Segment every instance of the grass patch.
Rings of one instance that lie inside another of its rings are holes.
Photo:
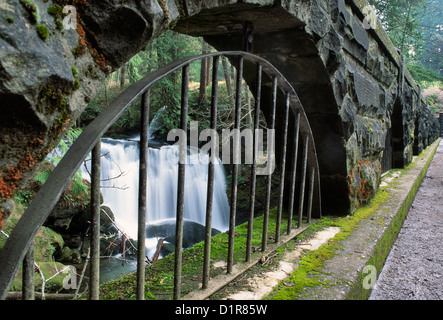
[[[166,257],[158,261],[150,266],[146,267],[145,288],[145,298],[159,300],[172,299],[173,294],[174,272],[174,265],[175,255],[171,254]],[[181,292],[183,296],[200,287],[202,280],[204,253],[204,242],[200,242],[190,248],[183,251],[182,278],[182,287]],[[100,285],[100,299],[107,300],[118,299],[122,299],[126,300],[135,299],[136,281],[136,274],[134,273],[119,278]],[[220,233],[211,238],[211,261],[214,262],[222,260],[226,262],[228,251],[228,233]],[[234,263],[245,261],[245,256],[248,224],[247,222],[236,227],[234,241]],[[258,255],[262,255],[260,248],[262,240],[262,232],[263,216],[254,219],[252,243],[253,251],[251,259],[257,258]],[[267,240],[270,242],[275,241],[276,225],[276,207],[270,213]],[[223,268],[211,268],[210,273],[211,278],[226,272]],[[281,225],[281,235],[285,234],[288,223],[284,213]]]
[[[285,251],[293,249],[298,242],[310,237],[318,231],[330,226],[340,227],[341,231],[327,244],[315,251],[309,252],[302,257],[299,262],[299,267],[285,282],[280,284],[273,293],[269,295],[267,299],[283,300],[290,299],[296,299],[303,291],[303,287],[310,287],[320,285],[320,280],[315,276],[322,272],[321,268],[325,261],[333,257],[335,253],[335,249],[339,247],[339,242],[347,238],[362,219],[367,218],[378,209],[382,203],[389,199],[389,193],[382,188],[368,205],[358,210],[354,215],[345,217],[325,217],[309,226],[305,232],[297,237],[297,241],[291,241],[282,247],[276,250],[277,256],[274,260],[276,264]],[[174,278],[174,253],[146,268],[145,287],[145,298],[159,300],[172,299]],[[182,297],[201,286],[202,274],[204,242],[200,242],[190,248],[183,251],[182,279]],[[126,300],[135,299],[136,281],[136,274],[133,273],[100,285],[100,299],[106,300],[121,299]],[[245,261],[245,255],[248,223],[244,223],[236,227],[234,241],[234,263]],[[222,233],[212,237],[211,245],[211,261],[214,262],[227,259],[228,247],[228,233]],[[261,250],[263,215],[254,219],[254,224],[252,242],[253,259],[262,254]],[[269,225],[267,238],[269,242],[275,241],[276,215],[276,207],[270,213]],[[211,268],[210,277],[212,278],[226,271],[221,268]],[[284,212],[281,227],[281,235],[285,233],[287,226],[287,220]],[[251,273],[265,269],[259,265]],[[272,263],[266,266],[268,270],[273,267]],[[222,297],[224,292],[217,296]]]
[[[265,267],[258,265],[247,272],[245,278],[254,273],[270,269],[278,263],[278,258],[282,256],[286,250],[293,250],[299,241],[305,240],[326,227],[334,226],[342,229],[334,238],[317,250],[304,253],[299,261],[299,268],[292,273],[285,281],[280,283],[266,299],[271,300],[291,300],[301,298],[304,293],[304,288],[315,287],[320,288],[339,284],[321,280],[320,275],[326,274],[322,269],[326,261],[333,258],[343,241],[347,239],[362,220],[370,218],[386,203],[392,198],[388,188],[395,188],[395,182],[391,182],[389,187],[380,188],[373,199],[365,206],[357,210],[353,215],[344,217],[324,217],[319,221],[311,224],[305,232],[297,237],[296,241],[291,241],[276,250],[277,255],[276,259]],[[146,268],[146,299],[172,299],[173,283],[174,256],[173,254]],[[202,275],[203,251],[204,243],[202,242],[183,252],[183,266],[182,271],[183,281],[182,292],[183,296],[200,286]],[[135,299],[136,275],[131,274],[102,285],[100,299]],[[236,227],[235,231],[234,252],[234,262],[243,262],[245,257],[247,230],[247,222]],[[221,260],[226,261],[228,246],[228,233],[215,235],[212,239],[211,254],[212,263]],[[252,244],[253,248],[259,249],[261,242],[263,217],[259,217],[254,220],[254,228]],[[269,227],[267,237],[268,241],[272,241],[275,237],[275,226],[276,208],[270,212]],[[214,277],[226,271],[220,269],[211,269],[211,277]],[[281,229],[282,234],[287,230],[287,220],[283,218]],[[432,150],[427,150],[418,157],[427,157]],[[401,171],[415,168],[415,161]],[[263,253],[257,249],[253,254],[252,259]],[[215,299],[223,297],[223,293],[216,293]],[[416,189],[421,184],[417,181]],[[425,174],[424,170],[420,177]],[[237,283],[243,281],[238,279]]]
[[[351,233],[359,224],[363,219],[367,219],[374,215],[380,208],[382,204],[387,203],[391,198],[388,188],[396,189],[398,185],[399,181],[395,180],[388,185],[390,186],[380,188],[373,199],[365,206],[360,208],[351,216],[329,219],[324,218],[319,224],[310,226],[308,230],[312,229],[310,232],[330,226],[336,226],[342,229],[334,238],[317,250],[306,252],[299,262],[299,268],[292,273],[289,278],[279,284],[279,286],[265,299],[272,300],[289,300],[297,299],[303,296],[305,287],[325,287],[334,285],[335,284],[320,280],[319,274],[326,274],[322,269],[325,262],[333,257],[340,245]],[[436,149],[429,147],[403,169],[393,169],[386,177],[391,176],[395,171],[400,171],[401,175],[406,174],[410,171],[415,169],[418,159],[429,159],[417,178],[413,188],[382,239],[377,244],[376,251],[369,261],[369,264],[375,265],[379,271],[380,271],[405,218],[418,188],[426,172],[433,155]],[[354,298],[368,298],[361,294],[358,283],[351,290],[349,297]],[[364,290],[367,295],[369,290]],[[303,235],[308,235],[307,231]],[[380,225],[384,222],[379,221]]]
[[[303,294],[306,287],[314,287],[322,285],[326,286],[333,285],[326,281],[321,281],[318,275],[323,273],[322,268],[325,262],[333,257],[340,246],[340,242],[346,239],[351,233],[354,228],[357,227],[360,221],[369,217],[379,209],[382,203],[384,203],[390,198],[389,194],[383,187],[370,202],[367,206],[363,207],[358,210],[351,216],[332,218],[324,218],[320,222],[310,226],[305,236],[312,234],[329,226],[341,227],[341,231],[331,240],[317,250],[309,251],[302,256],[299,261],[299,266],[285,281],[280,283],[273,292],[266,297],[267,300],[292,300],[300,298]]]

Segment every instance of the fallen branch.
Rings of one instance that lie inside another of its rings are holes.
[[[263,256],[260,260],[261,265],[265,265],[267,263],[272,259],[277,256],[277,253],[273,254],[275,255],[269,256]]]
[[[157,244],[156,252],[155,252],[152,262],[156,262],[158,260],[160,253],[164,240],[163,238],[160,238]]]
[[[35,292],[34,294],[36,299],[41,300],[71,300],[74,298],[74,294],[62,294],[58,293],[50,294],[45,294],[43,297],[41,292]],[[6,300],[22,300],[22,297],[23,293],[19,291],[15,291],[13,292],[9,292],[6,297]]]
[[[105,210],[101,209],[101,213],[102,211],[106,216],[116,228],[120,233],[121,233],[128,239],[130,239],[123,230],[120,229],[115,223],[112,219],[106,212]],[[133,243],[129,240],[128,241],[133,248],[133,249],[137,251],[137,248],[132,244]]]
[[[79,290],[83,281],[84,277],[87,267],[88,264],[90,259],[90,252],[91,250],[89,246],[88,248],[87,255],[85,263],[83,267],[82,273],[81,273],[78,285],[77,286],[74,296],[74,300],[75,299],[79,296]],[[81,295],[84,293],[80,294]],[[88,285],[87,286],[88,288]],[[86,292],[86,289],[85,290]]]

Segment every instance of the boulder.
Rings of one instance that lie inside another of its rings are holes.
[[[146,229],[146,238],[163,238],[165,241],[162,247],[162,251],[161,252],[163,256],[175,251],[175,243],[176,223],[175,219],[162,221],[154,224],[148,225]],[[188,248],[195,244],[204,240],[205,234],[205,226],[193,221],[187,220],[183,220],[183,241],[182,248]],[[221,232],[218,230],[213,228],[211,232],[212,236],[213,236]]]

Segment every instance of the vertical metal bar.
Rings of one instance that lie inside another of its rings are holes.
[[[307,222],[308,224],[311,223],[312,207],[313,203],[313,199],[315,180],[315,167],[312,167],[311,170],[310,180],[309,195],[308,205]]]
[[[266,198],[266,202],[264,216],[263,224],[262,245],[262,251],[265,251],[267,247],[267,242],[268,224],[269,220],[270,202],[271,197],[272,177],[272,172],[267,177]],[[276,107],[277,97],[277,78],[274,78],[272,88],[272,105],[271,109],[270,128],[271,130],[275,130]],[[268,166],[271,162],[271,155],[268,151]]]
[[[175,256],[174,277],[174,291],[173,296],[175,300],[179,300],[181,292],[181,278],[182,256],[183,230],[184,200],[185,174],[187,150],[187,144],[183,141],[181,141],[179,153],[179,162],[177,196],[176,230]],[[188,98],[189,68],[189,64],[183,67],[182,72],[181,113],[180,128],[187,133]]]
[[[228,256],[227,261],[227,273],[231,273],[234,261],[234,239],[235,225],[236,215],[237,193],[238,174],[239,166],[237,159],[241,158],[240,149],[240,135],[236,133],[234,136],[233,159],[234,159],[232,176],[231,189],[230,217],[229,228]],[[236,87],[235,116],[235,120],[234,129],[240,130],[241,110],[241,94],[242,88],[243,66],[243,57],[240,57],[239,60],[237,72]]]
[[[208,288],[210,273],[210,260],[212,228],[212,214],[214,186],[214,164],[216,157],[215,149],[217,141],[215,136],[211,136],[211,142],[213,145],[210,156],[208,167],[208,182],[207,193],[206,212],[205,235],[204,256],[203,275],[202,288],[204,289]],[[218,91],[218,80],[219,60],[220,56],[215,56],[213,59],[212,90],[211,103],[211,116],[210,127],[214,133],[216,129],[217,117]]]
[[[275,236],[275,242],[279,242],[280,240],[281,221],[282,217],[283,203],[283,199],[285,176],[286,162],[287,144],[288,128],[289,116],[290,96],[289,92],[286,96],[285,111],[283,138],[282,151],[280,171],[279,199],[277,216]]]
[[[309,138],[310,137],[306,136],[304,142],[303,162],[302,175],[300,189],[299,211],[298,222],[298,228],[300,228],[302,223],[303,210],[304,206],[304,202],[305,184],[306,180],[307,162],[307,154],[308,150]]]
[[[295,187],[296,178],[297,164],[298,151],[300,126],[300,113],[301,112],[297,111],[296,118],[296,123],[294,128],[295,132],[294,134],[293,153],[293,159],[291,171],[291,182],[289,199],[288,216],[288,221],[287,234],[290,234],[292,226],[293,212],[294,207]]]
[[[34,293],[34,260],[35,246],[35,242],[33,239],[23,261],[23,275],[22,300],[35,300]]]
[[[91,235],[90,244],[91,248],[90,267],[90,300],[99,300],[99,267],[100,263],[99,261],[100,249],[99,251],[100,235],[100,169],[101,147],[101,142],[100,139],[92,150],[91,177]]]
[[[137,300],[144,300],[145,268],[145,249],[146,227],[147,201],[147,194],[148,190],[147,186],[148,162],[148,139],[149,123],[150,101],[150,91],[149,89],[142,95],[141,110],[141,124],[140,147],[139,178],[139,188],[138,211],[138,226],[137,271],[137,283],[136,296]]]
[[[250,202],[249,205],[248,230],[247,236],[246,253],[246,261],[249,262],[251,257],[253,225],[255,206],[256,179],[256,170],[257,162],[256,164],[258,142],[259,116],[260,112],[261,94],[262,72],[262,66],[259,64],[257,67],[257,77],[256,84],[257,88],[255,100],[254,128],[253,145],[253,160],[251,172]]]

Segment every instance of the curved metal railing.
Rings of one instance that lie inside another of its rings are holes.
[[[297,211],[294,204],[295,192],[299,189],[298,202],[298,219],[297,228],[301,226],[303,214],[310,223],[312,214],[317,217],[321,216],[319,171],[313,137],[307,117],[294,89],[278,70],[265,60],[250,53],[233,51],[212,53],[190,57],[175,61],[153,72],[129,87],[103,112],[88,126],[73,144],[32,201],[11,233],[4,247],[0,252],[0,298],[5,299],[13,279],[31,244],[38,230],[43,224],[71,179],[92,149],[91,203],[92,209],[90,299],[98,299],[98,289],[99,203],[100,139],[115,121],[140,97],[142,112],[140,152],[139,224],[137,278],[137,299],[144,299],[145,258],[144,236],[145,238],[146,210],[147,162],[150,89],[157,82],[178,70],[182,70],[181,115],[181,129],[187,129],[189,66],[193,62],[208,58],[213,58],[213,73],[211,107],[211,129],[216,129],[217,117],[218,82],[217,77],[220,57],[224,56],[237,62],[235,117],[234,130],[240,127],[242,81],[245,61],[257,69],[254,81],[255,93],[255,116],[254,127],[258,130],[258,119],[265,88],[272,95],[266,99],[271,102],[269,108],[268,126],[281,132],[279,162],[280,173],[276,236],[275,242],[279,242],[286,178],[286,189],[289,185],[288,224],[288,234],[292,227],[293,212]],[[179,164],[179,186],[177,207],[174,294],[175,300],[180,298],[182,255],[184,185],[185,165]],[[206,221],[205,256],[203,280],[203,288],[208,287],[212,204],[213,166],[210,162],[208,172],[208,191]],[[238,164],[234,164],[232,177],[227,272],[232,272],[233,260],[233,244],[236,213]],[[252,222],[254,216],[254,207],[256,175],[256,150],[254,142],[254,160],[252,168],[246,261],[250,260],[251,252]],[[262,250],[266,249],[266,241],[272,171],[268,177],[267,194],[268,198],[263,227],[263,237]],[[289,129],[289,117],[291,113],[294,120],[294,126]],[[288,156],[287,147],[289,141],[294,142],[290,149],[293,153]],[[300,178],[296,187],[297,170]],[[302,164],[297,168],[297,162],[300,158]],[[285,173],[287,167],[291,168],[289,174]]]

